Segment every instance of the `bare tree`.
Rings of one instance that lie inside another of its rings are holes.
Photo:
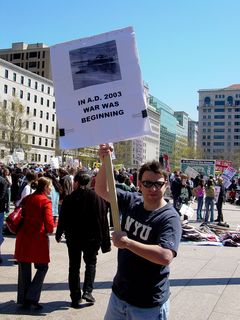
[[[5,108],[1,102],[0,109],[0,123],[2,134],[2,142],[9,150],[10,154],[12,154],[16,148],[21,148],[24,150],[28,150],[30,146],[29,146],[27,142],[26,127],[27,122],[30,117],[26,118],[26,113],[24,107],[18,99],[14,98],[11,103],[11,108]]]

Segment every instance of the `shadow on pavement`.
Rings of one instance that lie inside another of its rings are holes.
[[[170,286],[205,286],[224,285],[228,285],[226,284],[235,285],[239,285],[240,283],[240,278],[202,278],[200,279],[170,279]]]
[[[55,291],[60,290],[58,291],[65,290],[69,290],[69,287],[67,282],[63,282],[65,283],[44,283],[43,286],[43,291]],[[17,292],[17,283],[15,284],[0,284],[0,292]],[[110,281],[101,281],[97,282],[97,280],[94,284],[94,286],[95,290],[100,289],[110,289],[112,286],[112,282]]]

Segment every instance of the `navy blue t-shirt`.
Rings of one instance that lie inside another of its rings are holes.
[[[169,267],[153,263],[141,257],[126,249],[118,249],[118,265],[117,274],[115,275],[112,288],[114,293],[121,299],[134,306],[145,308],[149,308],[161,305],[167,301],[170,295],[169,286]],[[158,244],[164,248],[171,249],[176,257],[178,247],[181,237],[181,225],[179,215],[170,203],[167,204],[163,207],[154,211],[148,211],[144,209],[142,196],[137,193],[124,192],[120,190],[117,192],[118,198],[119,210],[121,214],[121,224],[122,230],[126,232],[128,237],[141,243],[154,245]]]

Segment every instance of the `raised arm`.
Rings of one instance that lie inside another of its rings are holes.
[[[111,155],[112,149],[108,144],[101,144],[99,147],[99,156],[102,163],[102,165],[96,177],[95,190],[98,195],[102,198],[109,202],[110,198],[107,182],[106,171],[106,166],[104,161],[104,157],[108,155],[110,153]]]

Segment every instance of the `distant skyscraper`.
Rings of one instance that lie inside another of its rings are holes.
[[[20,67],[28,70],[41,76],[46,78],[51,79],[50,56],[50,48],[46,45],[42,43],[31,44],[27,44],[23,42],[17,43],[12,43],[12,48],[4,49],[0,49],[0,58],[4,60],[8,61]]]
[[[199,104],[198,108],[199,124],[198,145],[201,150],[202,148],[203,154],[205,159],[220,159],[231,160],[240,150],[240,84],[235,84],[225,88],[211,89],[201,89],[198,91],[199,95]]]

